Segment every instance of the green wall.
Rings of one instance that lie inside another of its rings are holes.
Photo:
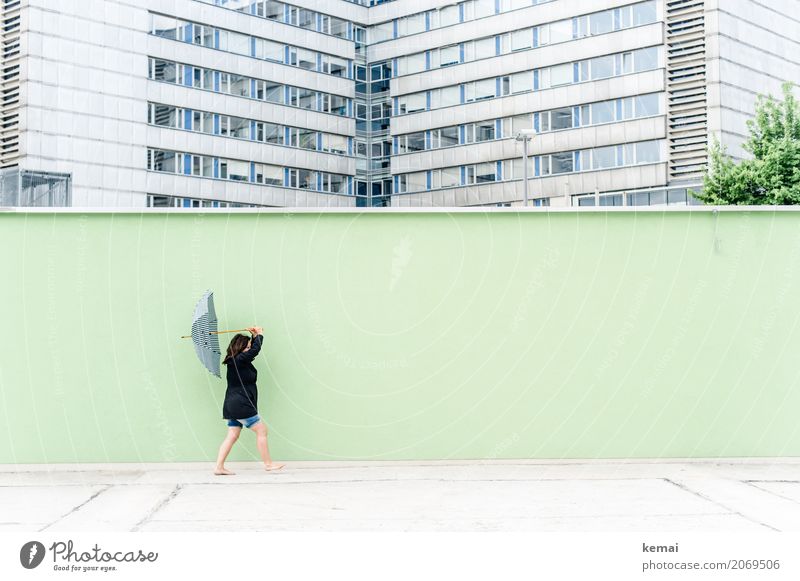
[[[220,213],[0,213],[2,336],[0,344],[0,463],[212,460],[227,429],[220,415],[225,384],[202,369],[187,339],[194,304],[206,288],[214,289],[221,330],[258,324],[265,328],[265,346],[258,358],[260,411],[268,422],[273,453],[279,459],[376,459],[800,456],[799,381],[800,212],[704,211],[626,212]],[[256,459],[253,434],[244,434],[231,459]]]

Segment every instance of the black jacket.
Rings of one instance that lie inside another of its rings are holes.
[[[253,338],[249,350],[237,354],[232,360],[228,360],[226,377],[228,385],[223,406],[223,419],[244,419],[257,415],[257,371],[251,362],[260,352],[263,336],[259,334]]]

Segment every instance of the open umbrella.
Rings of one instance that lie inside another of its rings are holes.
[[[220,359],[221,353],[218,338],[218,334],[231,332],[246,331],[245,329],[218,331],[217,326],[218,322],[214,306],[213,292],[208,290],[200,299],[196,305],[192,319],[191,334],[181,338],[192,338],[197,356],[209,372],[220,378]]]

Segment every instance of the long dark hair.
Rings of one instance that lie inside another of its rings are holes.
[[[238,333],[231,340],[228,346],[226,355],[223,360],[223,364],[227,364],[237,355],[246,349],[250,340],[248,336]]]

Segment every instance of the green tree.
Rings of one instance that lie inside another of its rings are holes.
[[[785,83],[783,87],[783,101],[777,101],[771,96],[758,95],[755,117],[747,121],[750,136],[742,147],[753,156],[736,164],[715,137],[709,149],[709,166],[704,175],[703,191],[693,193],[697,199],[708,204],[724,204],[771,205],[800,204],[800,108],[792,93],[793,83]]]

